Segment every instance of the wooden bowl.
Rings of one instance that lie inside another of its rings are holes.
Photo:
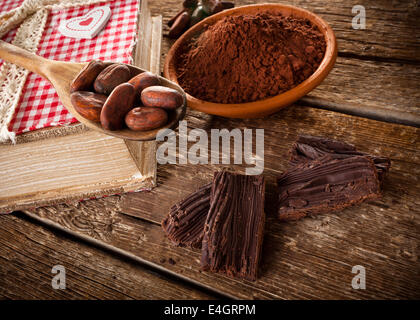
[[[171,81],[179,84],[176,69],[176,59],[184,52],[186,45],[193,39],[199,36],[208,25],[212,25],[226,16],[248,14],[256,14],[261,12],[280,13],[285,16],[292,16],[300,18],[306,18],[319,28],[320,32],[324,35],[326,43],[326,49],[324,57],[316,71],[308,78],[297,86],[287,91],[276,96],[252,102],[232,104],[215,103],[198,99],[186,93],[188,105],[190,108],[210,114],[233,118],[256,118],[265,116],[274,113],[282,108],[291,104],[307,94],[322,82],[331,70],[336,60],[337,54],[337,48],[336,39],[333,31],[329,25],[321,18],[313,13],[297,7],[279,4],[258,4],[239,7],[224,11],[209,17],[200,22],[185,32],[174,44],[170,50],[166,58],[164,68],[164,76]]]

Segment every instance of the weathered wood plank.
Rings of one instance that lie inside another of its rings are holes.
[[[288,0],[280,3],[298,6],[318,14],[328,22],[334,30],[337,36],[340,54],[353,55],[369,58],[397,59],[420,62],[419,52],[420,48],[420,22],[418,18],[420,10],[417,0],[397,0],[393,1],[385,0],[374,1],[366,0],[333,0],[329,1],[317,0]],[[168,29],[166,22],[177,13],[181,5],[178,0],[169,0],[165,1],[154,1],[150,3],[152,13],[164,15],[164,30],[167,35]],[[365,7],[366,13],[366,30],[353,30],[352,25],[352,20],[355,15],[351,12],[354,5],[361,5]],[[279,3],[275,0],[235,0],[236,6],[258,3]],[[169,44],[163,46],[164,53]]]
[[[420,129],[370,120],[301,106],[294,106],[280,112],[267,120],[229,120],[213,117],[201,118],[197,112],[188,117],[191,128],[198,127],[253,128],[265,128],[265,172],[268,182],[268,197],[267,206],[268,218],[260,278],[255,283],[233,280],[223,276],[199,271],[199,252],[184,248],[172,248],[158,224],[172,204],[210,179],[214,166],[193,166],[183,165],[158,167],[158,187],[149,193],[123,195],[120,201],[114,197],[78,204],[41,208],[30,211],[39,217],[53,221],[71,230],[93,238],[148,261],[152,264],[227,295],[242,298],[416,298],[420,295],[420,280],[418,256],[419,231],[420,160],[418,152],[420,148]],[[355,207],[333,214],[327,214],[293,223],[280,223],[274,217],[274,179],[287,165],[286,153],[297,136],[302,133],[327,136],[356,144],[360,150],[388,156],[392,158],[392,168],[381,200]],[[367,270],[367,291],[353,290],[351,285],[353,265],[364,265]],[[110,200],[121,206],[118,210],[142,218],[138,220],[122,215],[110,216],[103,207]],[[169,262],[170,257],[176,264],[161,263],[161,258]]]
[[[331,110],[348,113],[383,121],[400,123],[409,125],[420,126],[420,90],[418,89],[420,81],[420,67],[406,64],[362,60],[338,57],[336,64],[330,74],[322,84],[302,99],[303,103],[310,102],[320,107],[327,107]]]
[[[215,298],[207,294],[203,293],[190,286],[176,282],[147,269],[132,261],[123,260],[119,257],[103,250],[70,240],[62,234],[54,232],[27,220],[21,214],[17,216],[11,215],[0,216],[0,298],[5,299],[169,299],[202,299]],[[51,271],[52,267],[58,264],[63,265],[66,269],[66,290],[54,290],[51,285],[51,281],[54,275]]]

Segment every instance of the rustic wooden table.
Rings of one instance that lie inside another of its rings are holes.
[[[72,299],[77,298],[197,299],[218,298],[318,299],[420,298],[420,180],[420,94],[419,1],[319,0],[281,1],[300,6],[318,14],[331,24],[338,38],[339,56],[335,67],[324,83],[299,102],[266,119],[248,120],[230,120],[189,111],[187,117],[190,128],[265,128],[265,173],[268,181],[267,224],[259,279],[255,282],[242,281],[199,271],[199,251],[171,246],[161,230],[160,222],[172,204],[211,179],[215,166],[162,165],[158,167],[158,187],[147,193],[128,194],[83,202],[42,208],[0,216],[0,298]],[[386,181],[382,199],[332,214],[325,214],[292,223],[279,223],[273,215],[274,179],[287,165],[286,153],[297,136],[302,133],[335,138],[355,144],[360,150],[390,157],[393,166]],[[149,1],[154,14],[163,14],[166,34],[166,21],[176,13],[180,6],[180,0]],[[66,267],[66,290],[54,290],[51,286],[51,268],[58,263]],[[358,4],[366,8],[366,30],[352,30],[352,7]],[[366,290],[353,290],[351,284],[355,264],[366,267]],[[162,60],[173,42],[164,37]],[[268,1],[250,1],[240,0],[236,5]]]

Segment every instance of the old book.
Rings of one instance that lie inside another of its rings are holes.
[[[346,157],[341,159],[334,159],[328,155],[317,159],[298,164],[290,169],[279,177],[277,181],[278,185],[279,201],[278,217],[282,220],[296,220],[306,216],[341,209],[361,202],[366,200],[375,199],[380,196],[380,185],[376,168],[373,161],[367,157],[361,156]]]
[[[263,176],[248,176],[236,174],[225,171],[215,173],[212,185],[210,207],[204,229],[201,263],[203,270],[224,273],[230,276],[252,280],[256,280],[262,245],[265,219],[264,206],[264,200],[265,184]]]
[[[90,130],[80,124],[66,126],[46,128],[18,135],[16,145],[6,144],[0,144],[0,213],[8,212],[78,200],[131,191],[138,191],[152,189],[156,184],[156,141],[135,141],[123,140]],[[156,73],[160,72],[162,16],[152,17],[146,1],[141,1],[138,17],[138,40],[133,49],[133,64]]]
[[[205,223],[210,206],[210,197],[212,184],[210,183],[205,185],[176,204],[172,206],[168,215],[162,222],[162,227],[171,241],[175,244],[181,246],[189,246],[195,248],[201,248]]]
[[[343,142],[325,138],[309,136],[299,136],[291,151],[291,157],[290,164],[294,165],[316,159],[327,155],[335,159],[341,159],[358,155],[370,158],[374,163],[376,167],[380,181],[382,181],[389,170],[391,164],[389,158],[371,155],[356,150],[355,146]]]

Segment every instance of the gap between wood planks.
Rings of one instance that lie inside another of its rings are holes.
[[[419,66],[420,65],[420,61],[416,60],[406,59],[387,57],[364,55],[360,55],[356,53],[344,52],[338,52],[338,56],[341,57],[355,59],[369,61],[385,62],[394,63],[404,64],[415,65]]]
[[[347,104],[342,102],[338,103],[321,98],[305,96],[298,101],[315,108],[322,109],[370,119],[385,122],[416,127],[420,127],[420,116],[413,113],[396,111],[363,105]]]

